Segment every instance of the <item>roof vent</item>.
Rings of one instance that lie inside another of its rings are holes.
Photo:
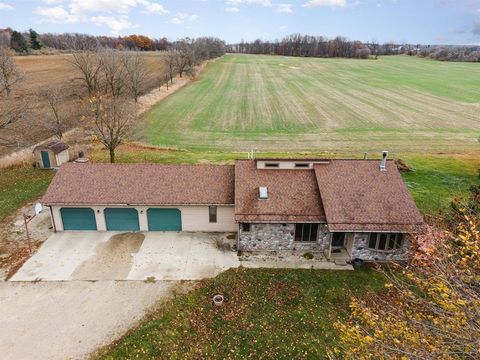
[[[263,200],[267,200],[268,198],[268,188],[266,187],[259,187],[259,199]]]
[[[383,171],[387,171],[386,167],[386,163],[388,154],[388,151],[383,151],[382,156],[382,158],[380,166],[380,170]]]

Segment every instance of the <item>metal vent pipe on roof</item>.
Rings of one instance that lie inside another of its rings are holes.
[[[387,171],[386,167],[386,163],[388,154],[388,151],[383,151],[382,154],[382,158],[380,166],[380,170],[383,171]]]

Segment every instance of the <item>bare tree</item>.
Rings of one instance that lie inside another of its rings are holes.
[[[47,130],[59,139],[62,139],[64,132],[68,129],[67,120],[67,113],[65,110],[64,105],[66,97],[65,90],[64,88],[54,87],[50,87],[40,93],[40,96],[44,101],[48,107],[49,111],[49,116],[44,120],[46,120],[44,125]]]
[[[124,82],[123,80],[125,75],[124,62],[125,53],[114,50],[106,50],[98,53],[99,61],[99,66],[102,82],[103,93],[116,98],[120,97],[124,91]]]
[[[0,146],[14,147],[19,145],[19,138],[16,130],[16,125],[26,118],[29,113],[28,101],[22,100],[12,101],[10,98],[4,96],[0,98]]]
[[[24,79],[24,75],[21,71],[17,66],[13,58],[11,50],[5,49],[0,49],[0,94],[6,93],[7,97],[11,94],[13,87],[18,83]]]
[[[170,51],[165,55],[164,60],[165,62],[167,67],[168,75],[170,81],[173,85],[173,78],[177,70],[176,67],[177,61],[176,57],[179,55],[174,51]]]
[[[75,51],[72,53],[72,57],[70,61],[73,66],[79,71],[81,75],[80,79],[81,79],[88,92],[88,96],[93,96],[99,90],[100,75],[101,63],[99,58],[97,52],[89,50],[85,51]]]
[[[193,44],[191,40],[187,38],[177,42],[174,47],[176,55],[174,58],[175,60],[176,69],[181,79],[184,73],[188,73],[192,72],[196,63],[195,52],[193,46]]]
[[[136,116],[136,108],[135,103],[123,98],[119,98],[100,96],[90,98],[91,128],[101,143],[109,150],[110,160],[111,164],[115,162],[115,151],[117,147],[123,143],[130,133]]]
[[[5,49],[10,48],[11,40],[11,30],[9,29],[0,29],[0,49]]]
[[[141,55],[137,52],[136,53],[124,55],[122,59],[123,69],[124,67],[123,82],[125,87],[136,103],[137,103],[140,96],[145,90],[147,86],[147,83],[151,75],[146,64],[145,57]]]

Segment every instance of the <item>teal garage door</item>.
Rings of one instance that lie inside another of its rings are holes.
[[[139,231],[139,224],[138,213],[136,209],[132,208],[105,208],[104,212],[106,224],[106,229],[110,231]]]
[[[179,209],[159,208],[150,208],[147,210],[148,226],[149,231],[182,231],[181,218],[181,213]]]
[[[97,230],[97,228],[94,210],[90,208],[61,208],[60,211],[61,216],[64,230]]]

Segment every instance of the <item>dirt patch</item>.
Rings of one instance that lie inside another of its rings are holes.
[[[397,167],[400,172],[411,172],[414,170],[408,165],[407,165],[405,161],[401,159],[395,159],[394,161]]]
[[[187,77],[180,78],[176,77],[173,85],[169,85],[168,89],[164,86],[155,89],[140,98],[138,102],[138,115],[142,114],[147,111],[156,103],[160,101],[178,90],[190,82],[190,79]]]
[[[2,351],[1,359],[48,359],[52,360],[75,359],[89,359],[91,353],[101,346],[107,345],[133,327],[153,308],[155,308],[171,297],[188,289],[192,285],[172,282],[145,283],[141,281],[100,281],[96,282],[80,281],[60,281],[58,282],[12,282],[0,283],[0,317],[2,321],[2,330],[0,334],[0,347]]]
[[[32,218],[28,225],[31,242],[31,253],[29,248],[25,232],[23,214],[33,216],[33,211],[34,203],[30,203],[16,211],[16,213],[4,220],[0,225],[0,281],[9,279],[38,249],[43,242],[53,233],[49,210],[45,209],[38,215]]]
[[[125,233],[112,236],[107,242],[98,244],[95,250],[96,254],[88,260],[81,264],[72,274],[72,278],[78,280],[89,280],[91,279],[106,280],[114,278],[126,278],[131,268],[133,260],[132,254],[138,252],[143,242],[145,235],[141,233]]]
[[[224,252],[228,252],[233,250],[231,249],[235,246],[236,242],[236,239],[235,234],[233,237],[228,235],[216,238],[215,242],[216,248]]]
[[[125,151],[143,151],[147,150],[151,152],[164,152],[173,151],[177,151],[179,150],[175,148],[161,147],[153,145],[139,143],[135,142],[130,142],[132,143],[127,143],[123,144],[118,148]]]

